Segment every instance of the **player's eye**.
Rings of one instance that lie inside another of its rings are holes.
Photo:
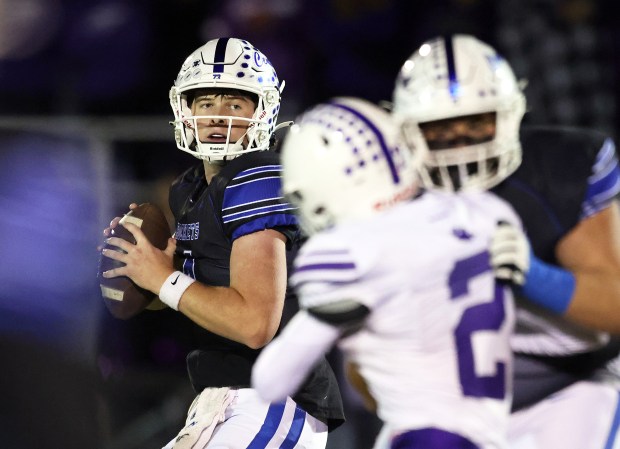
[[[212,102],[206,101],[202,100],[204,101],[200,101],[196,102],[195,107],[197,109],[204,110],[208,109],[212,106]]]

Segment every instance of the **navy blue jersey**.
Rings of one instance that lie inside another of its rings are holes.
[[[287,237],[287,259],[291,262],[300,243],[297,219],[292,206],[281,198],[281,168],[278,155],[272,152],[252,152],[232,160],[207,184],[202,163],[189,169],[175,180],[170,189],[169,203],[175,218],[176,258],[183,272],[208,285],[217,286],[228,286],[230,282],[230,256],[234,239],[265,229],[275,229]],[[195,324],[195,348],[187,357],[188,370],[193,387],[198,392],[207,387],[250,387],[251,368],[260,351],[217,335]],[[335,376],[324,359],[316,368],[306,383],[294,398],[305,411],[334,427],[343,421],[342,403]],[[286,324],[286,318],[292,316],[291,308],[296,309],[297,302],[290,288],[286,299],[281,328]]]
[[[558,242],[577,226],[582,219],[594,215],[609,206],[620,190],[620,173],[613,140],[591,130],[557,127],[522,127],[521,132],[523,162],[517,171],[492,191],[509,202],[519,214],[535,254],[548,263],[557,264],[555,249]],[[518,314],[516,332],[513,338],[513,348],[515,352],[515,386],[513,408],[518,409],[537,401],[575,381],[586,378],[617,354],[616,341],[602,347],[599,333],[583,329],[522,299],[518,299]],[[527,316],[535,316],[536,320],[529,320]]]
[[[598,154],[606,139],[598,133],[570,128],[544,127],[523,127],[521,131],[521,139],[523,151],[523,161],[517,171],[506,180],[493,189],[495,193],[509,202],[519,214],[530,239],[536,255],[547,262],[555,263],[555,247],[559,240],[578,224],[581,218],[582,205],[586,199],[588,188],[588,179],[592,172]]]

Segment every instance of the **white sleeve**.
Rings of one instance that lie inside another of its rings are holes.
[[[252,373],[252,385],[263,399],[269,402],[278,402],[294,394],[319,359],[329,350],[338,339],[340,332],[338,328],[320,321],[308,314],[305,310],[300,310],[285,327],[281,334],[265,347],[262,351],[254,365]]]

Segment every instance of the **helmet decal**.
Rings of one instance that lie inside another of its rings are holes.
[[[283,193],[298,209],[302,228],[309,234],[344,221],[364,218],[412,196],[417,188],[418,170],[422,162],[422,152],[412,152],[405,146],[398,128],[388,112],[367,101],[356,98],[340,97],[313,107],[301,115],[284,140],[282,148],[283,180]],[[321,181],[317,181],[317,172],[322,172]]]
[[[459,82],[456,73],[455,61],[452,43],[452,38],[448,36],[445,40],[446,61],[448,76],[450,94],[454,102],[458,99],[460,91],[459,86]]]
[[[214,63],[213,70],[213,74],[222,73],[224,70],[225,54],[227,45],[229,40],[228,38],[221,38],[223,39],[218,39],[216,47],[214,54],[213,65]]]
[[[394,183],[397,184],[401,181],[392,156],[392,152],[398,152],[399,148],[389,149],[386,143],[383,135],[372,121],[355,109],[343,104],[333,103],[332,104],[349,112],[363,122],[370,132],[374,134],[380,149],[387,162]],[[372,157],[375,161],[380,157],[376,152]],[[366,144],[371,145],[370,140]],[[339,131],[343,131],[340,128]]]

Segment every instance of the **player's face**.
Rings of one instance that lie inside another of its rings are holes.
[[[494,138],[496,127],[496,114],[493,112],[485,113],[440,120],[422,123],[419,126],[426,140],[429,149],[434,150],[455,148],[477,144],[490,141]]]
[[[252,118],[256,106],[250,97],[236,94],[233,95],[200,93],[195,97],[191,107],[192,115],[197,116],[212,116],[207,118],[197,120],[198,132],[198,137],[201,142],[216,143],[225,143],[228,135],[229,119],[223,117],[231,117]],[[242,120],[232,120],[232,124],[230,134],[230,142],[235,142],[239,139],[246,133],[249,122]]]

